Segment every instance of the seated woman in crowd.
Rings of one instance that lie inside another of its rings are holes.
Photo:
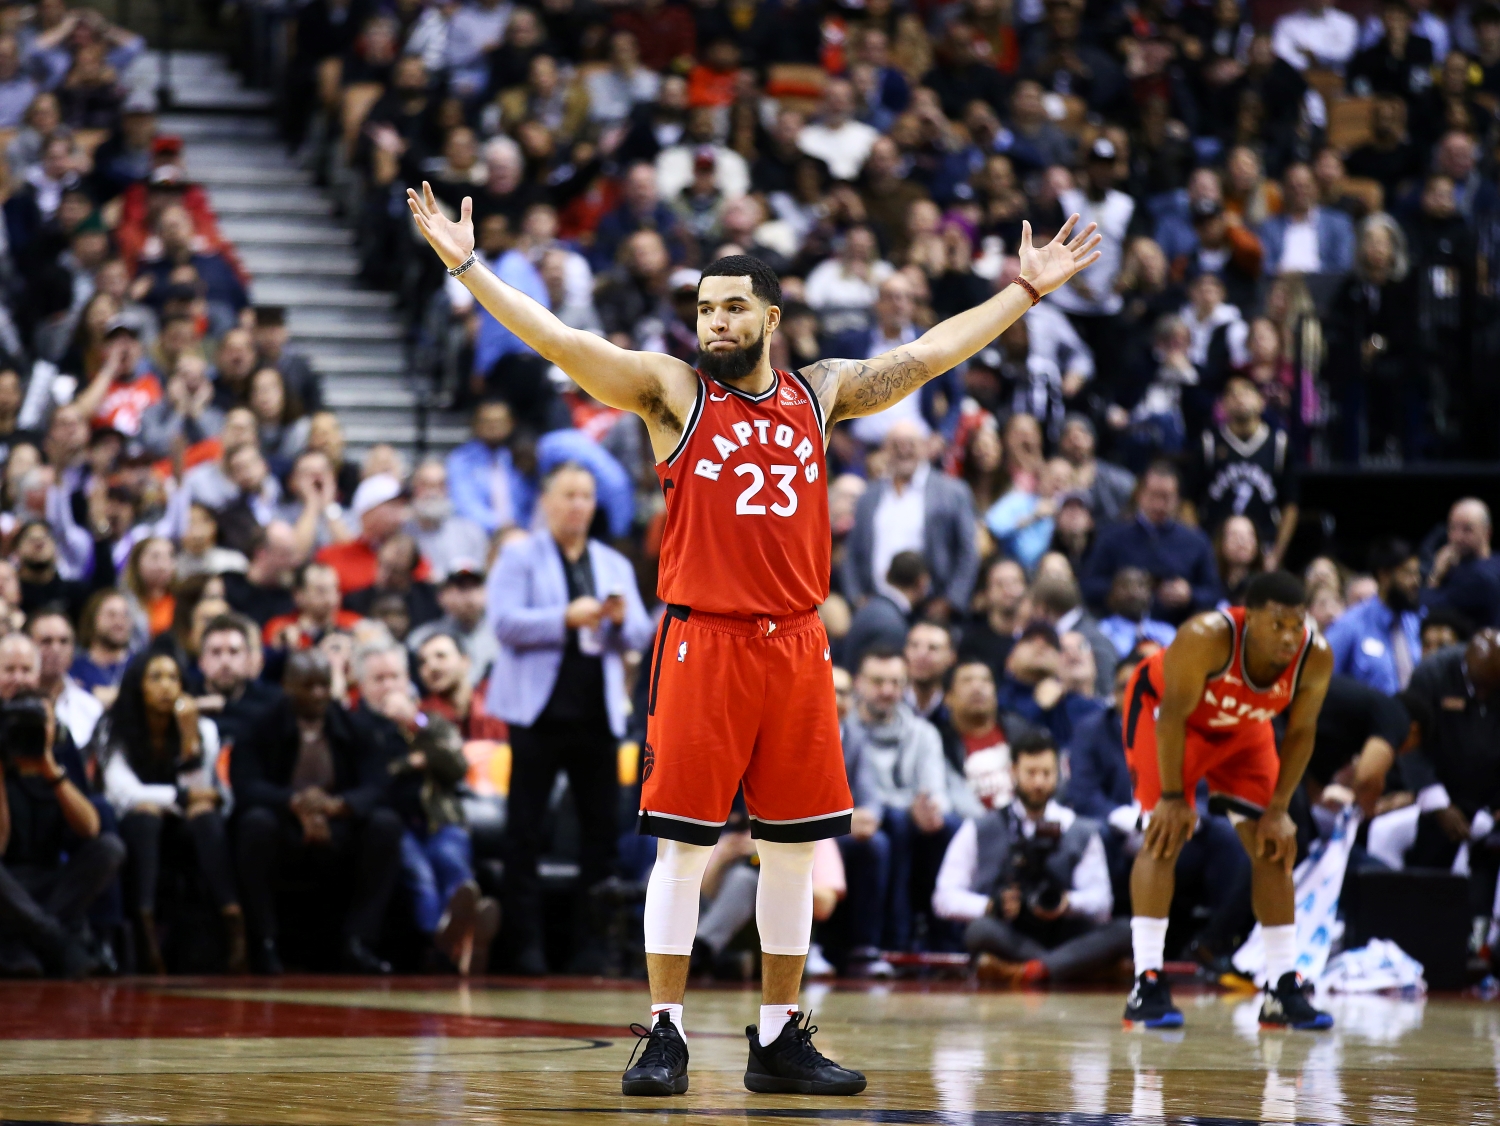
[[[199,716],[195,700],[185,692],[183,670],[174,656],[164,652],[149,652],[132,661],[122,680],[118,697],[95,731],[94,754],[102,766],[104,795],[120,820],[118,829],[128,849],[126,869],[127,901],[137,928],[141,967],[159,975],[166,969],[155,925],[158,885],[164,863],[180,862],[188,852],[224,921],[227,970],[243,974],[247,966],[243,918],[233,874],[225,817],[232,797],[218,770],[219,742],[216,725]]]

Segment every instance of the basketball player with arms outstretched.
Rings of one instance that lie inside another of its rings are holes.
[[[1296,971],[1294,865],[1297,849],[1295,827],[1286,810],[1313,752],[1317,721],[1333,668],[1332,650],[1307,617],[1306,592],[1301,580],[1285,571],[1257,575],[1247,586],[1244,606],[1199,614],[1183,625],[1170,646],[1140,663],[1127,685],[1122,719],[1124,744],[1135,796],[1149,820],[1131,876],[1133,946],[1137,978],[1123,1017],[1128,1028],[1176,1028],[1183,1024],[1161,971],[1178,854],[1196,829],[1195,792],[1201,779],[1208,783],[1211,806],[1227,813],[1252,860],[1252,905],[1262,930],[1268,979],[1260,1015],[1261,1027],[1315,1030],[1331,1027],[1331,1017],[1312,1008]],[[1279,755],[1271,720],[1284,710],[1289,716]]]
[[[698,368],[661,353],[625,351],[596,336],[567,327],[540,304],[500,281],[475,258],[469,199],[456,223],[443,217],[427,185],[407,195],[416,223],[444,264],[495,318],[599,401],[645,420],[667,505],[658,594],[667,607],[653,652],[639,828],[661,841],[647,891],[644,926],[652,1014],[641,1056],[623,1075],[625,1095],[677,1095],[689,1089],[682,1012],[703,872],[741,784],[761,860],[756,915],[762,947],[763,1002],[759,1026],[750,1026],[746,1088],[767,1093],[857,1094],[866,1078],[823,1057],[797,1001],[811,927],[813,842],[849,833],[853,806],[842,757],[828,640],[815,610],[828,596],[831,545],[824,457],[833,424],[883,410],[986,347],[1039,300],[1099,257],[1094,224],[1074,235],[1075,214],[1046,246],[1034,247],[1024,225],[1019,276],[987,301],[934,327],[914,342],[868,360],[824,360],[795,373],[771,368],[769,343],[782,315],[779,279],[764,263],[745,255],[722,258],[703,271],[697,304]]]

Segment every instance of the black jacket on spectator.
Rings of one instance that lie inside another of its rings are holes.
[[[819,62],[822,39],[820,12],[818,6],[808,0],[767,0],[759,6],[748,34],[740,40],[745,49],[746,64],[764,66],[778,63],[815,64]]]
[[[1356,95],[1386,95],[1397,96],[1410,101],[1431,87],[1431,70],[1434,60],[1432,43],[1424,37],[1411,35],[1408,39],[1404,58],[1397,59],[1392,53],[1385,38],[1356,54],[1350,62],[1346,74],[1349,87]]]
[[[1090,606],[1104,609],[1115,573],[1124,567],[1132,566],[1144,569],[1158,581],[1178,577],[1186,579],[1192,588],[1192,602],[1187,608],[1175,611],[1156,605],[1151,612],[1153,617],[1175,622],[1183,620],[1192,613],[1211,609],[1224,594],[1209,541],[1202,531],[1171,521],[1158,528],[1138,517],[1102,528],[1080,579],[1081,590]]]
[[[233,609],[250,617],[263,627],[272,618],[295,612],[296,608],[290,590],[277,586],[271,587],[261,586],[251,582],[243,572],[227,572],[222,576],[226,600]]]
[[[1454,564],[1445,575],[1441,585],[1424,593],[1423,603],[1430,608],[1444,607],[1462,616],[1476,628],[1500,625],[1500,575],[1495,568],[1493,559],[1484,560],[1473,558]]]
[[[221,748],[228,749],[245,740],[256,725],[269,710],[282,702],[284,697],[279,687],[260,680],[249,680],[238,697],[227,701],[223,709],[212,717],[219,732]]]
[[[68,826],[53,787],[38,775],[24,776],[13,770],[7,770],[4,782],[11,820],[11,831],[4,853],[5,864],[13,866],[27,865],[52,869],[62,863],[66,854],[79,843],[79,839]],[[65,729],[60,726],[54,745],[54,758],[80,792],[87,794],[91,790],[80,753]]]
[[[1118,708],[1112,707],[1086,718],[1075,727],[1072,740],[1066,752],[1069,766],[1068,784],[1064,803],[1079,813],[1104,823],[1114,809],[1133,800],[1132,786],[1123,743],[1122,721]]]
[[[239,810],[261,807],[281,811],[286,809],[293,793],[290,783],[300,747],[300,736],[296,717],[289,699],[284,698],[262,715],[231,757],[231,784]],[[326,717],[326,733],[336,774],[332,793],[344,800],[356,818],[364,818],[384,801],[389,781],[385,742],[341,706],[330,704]]]
[[[1443,784],[1453,805],[1470,818],[1480,809],[1500,808],[1500,699],[1480,700],[1468,679],[1464,666],[1465,648],[1454,645],[1422,661],[1414,672],[1408,689],[1425,700],[1433,716],[1432,730],[1423,732],[1421,747],[1401,757],[1401,769],[1407,788],[1416,793],[1433,784]]]
[[[1389,148],[1379,147],[1372,142],[1357,147],[1346,159],[1345,168],[1348,176],[1374,179],[1382,185],[1386,206],[1392,206],[1422,174],[1421,155],[1415,146],[1406,141]]]

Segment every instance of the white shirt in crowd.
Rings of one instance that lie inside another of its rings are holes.
[[[1191,336],[1188,354],[1190,360],[1200,367],[1207,361],[1209,348],[1218,329],[1227,325],[1226,340],[1231,365],[1237,368],[1242,367],[1248,362],[1248,338],[1249,328],[1237,306],[1224,302],[1216,306],[1205,319],[1200,321],[1191,302],[1179,314]]]
[[[194,769],[178,772],[175,784],[151,784],[142,782],[123,753],[111,753],[103,773],[104,795],[118,816],[122,817],[139,807],[147,805],[181,814],[186,813],[178,805],[177,785],[194,789],[214,789],[221,795],[221,810],[228,814],[232,794],[218,777],[217,768],[220,746],[217,726],[210,720],[199,718],[200,762]]]
[[[807,304],[821,315],[824,331],[830,334],[856,329],[868,324],[869,311],[875,303],[879,287],[895,270],[888,261],[878,260],[870,264],[865,278],[848,271],[842,257],[835,256],[820,263],[809,272],[804,287]]]
[[[1304,274],[1321,272],[1321,262],[1315,208],[1301,221],[1289,220],[1285,229],[1283,248],[1280,262],[1276,264],[1276,272],[1283,274]]]
[[[661,199],[674,200],[692,181],[694,163],[699,146],[679,143],[665,149],[658,156],[655,163]],[[726,146],[715,144],[713,148],[715,164],[715,184],[726,201],[738,199],[748,192],[750,185],[749,167],[743,156]]]
[[[886,578],[893,557],[901,551],[922,551],[925,523],[925,488],[930,468],[924,463],[919,465],[908,484],[899,493],[893,482],[884,490],[875,510],[873,522],[872,563],[874,586],[886,594],[892,593]]]
[[[65,676],[63,689],[54,705],[55,718],[70,733],[76,747],[81,750],[88,746],[98,722],[104,711],[103,705],[92,693],[85,689],[69,676]]]
[[[941,918],[968,922],[983,916],[989,910],[989,897],[972,889],[978,858],[977,824],[971,819],[964,822],[948,846],[939,871],[933,896],[933,910]],[[1100,923],[1107,922],[1113,909],[1113,895],[1102,838],[1096,833],[1091,839],[1073,873],[1073,882],[1068,894],[1067,915],[1088,918]],[[1048,801],[1043,820],[1057,823],[1065,833],[1078,814],[1054,801]],[[1022,821],[1027,837],[1034,835],[1036,825],[1027,816],[1018,798],[1009,807]]]
[[[1304,70],[1313,65],[1341,70],[1358,49],[1359,25],[1354,17],[1330,5],[1318,13],[1302,10],[1289,13],[1276,21],[1273,31],[1273,49],[1277,55],[1298,70]]]
[[[870,125],[852,119],[835,128],[816,122],[805,126],[799,134],[797,142],[800,151],[825,161],[833,178],[841,180],[855,180],[880,133]]]
[[[1122,263],[1122,251],[1136,202],[1126,193],[1113,189],[1107,190],[1103,199],[1095,201],[1080,189],[1071,189],[1059,194],[1059,203],[1064,214],[1079,213],[1078,230],[1094,222],[1103,238],[1099,248],[1101,257],[1093,266],[1050,295],[1048,300],[1067,313],[1101,316],[1115,315],[1123,308],[1123,298],[1114,289],[1114,282]]]

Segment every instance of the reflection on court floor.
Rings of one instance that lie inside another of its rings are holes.
[[[1106,993],[997,994],[956,986],[810,989],[806,996],[826,1051],[870,1074],[869,1092],[855,1099],[757,1096],[743,1090],[744,1024],[755,1019],[756,995],[739,990],[694,991],[687,1010],[692,1086],[686,1097],[652,1102],[622,1099],[617,1079],[634,1042],[627,1025],[642,1018],[644,992],[633,984],[569,979],[545,983],[497,980],[462,987],[438,978],[372,983],[359,979],[289,978],[271,982],[217,979],[0,985],[0,1121],[203,1124],[544,1123],[824,1122],[964,1126],[1071,1126],[1278,1123],[1500,1126],[1500,1004],[1457,999],[1330,998],[1337,1025],[1327,1034],[1261,1033],[1254,998],[1185,993],[1186,1029],[1137,1035],[1120,1030],[1121,997]]]

